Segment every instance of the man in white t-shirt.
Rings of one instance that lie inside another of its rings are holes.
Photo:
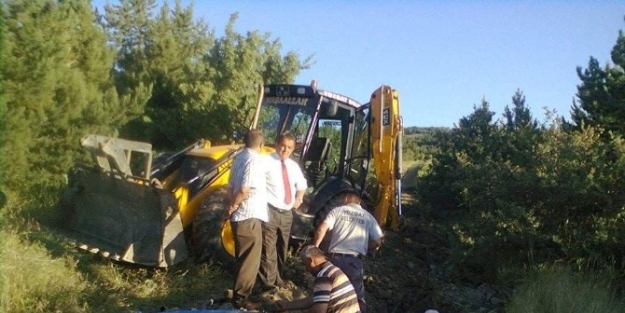
[[[369,250],[377,250],[382,244],[383,233],[376,219],[367,211],[360,206],[360,196],[354,191],[349,191],[343,195],[344,204],[331,210],[323,221],[316,230],[313,242],[315,246],[319,247],[328,230],[332,230],[332,234],[328,250],[329,260],[346,274],[356,291],[360,307],[362,312],[366,312],[365,292],[363,279],[364,271],[363,261],[365,256]]]

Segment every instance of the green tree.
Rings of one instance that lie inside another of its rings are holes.
[[[312,57],[308,57],[302,61],[296,52],[288,52],[282,57],[282,46],[279,39],[271,40],[271,34],[252,30],[244,35],[238,33],[233,29],[239,14],[235,13],[231,15],[230,19],[226,27],[224,37],[217,39],[208,57],[208,62],[214,69],[215,76],[213,82],[218,91],[211,99],[210,118],[206,119],[207,132],[213,134],[218,138],[223,139],[230,138],[232,132],[247,128],[250,124],[257,101],[257,90],[253,87],[260,83],[266,84],[279,83],[292,83],[301,70],[310,68]]]
[[[4,171],[4,183],[15,186],[23,182],[39,181],[66,173],[76,157],[80,154],[78,146],[79,138],[90,132],[113,134],[116,128],[123,122],[123,118],[113,113],[120,111],[115,90],[108,78],[114,55],[106,43],[106,36],[96,24],[89,0],[62,1],[42,0],[29,1],[23,0],[9,0],[3,2],[2,22],[5,28],[2,53],[2,83],[6,108],[1,132],[6,137],[0,149],[0,166]]]
[[[116,80],[120,94],[125,97],[130,97],[128,106],[137,117],[124,131],[125,137],[133,137],[151,141],[157,149],[175,149],[202,137],[218,142],[230,140],[234,131],[248,127],[256,104],[258,84],[277,82],[285,83],[292,82],[299,71],[309,66],[309,59],[301,63],[297,54],[290,52],[282,57],[280,40],[270,41],[270,34],[261,35],[258,31],[250,32],[245,36],[234,31],[236,13],[232,16],[226,28],[224,37],[216,38],[205,22],[193,20],[193,7],[183,8],[178,0],[172,10],[166,3],[155,17],[156,4],[154,0],[121,0],[118,5],[107,6],[103,24],[119,51],[118,61],[115,67]]]
[[[147,105],[147,111],[153,123],[152,142],[158,146],[173,147],[179,147],[204,136],[211,135],[202,126],[206,120],[202,118],[206,116],[206,105],[216,91],[212,82],[213,70],[206,61],[208,50],[211,46],[214,39],[214,35],[203,21],[193,22],[193,7],[185,8],[181,6],[180,1],[176,1],[175,7],[171,11],[167,4],[162,6],[148,33],[151,43],[147,50],[151,74],[154,84],[152,95]]]
[[[5,116],[6,118],[6,112],[5,93],[4,84],[0,83],[0,125],[6,125]],[[5,6],[2,4],[0,4],[0,18],[2,18],[2,22],[0,24],[0,51],[5,51],[5,27],[4,18]],[[4,167],[2,166],[6,164],[2,161],[2,157],[0,155],[0,197],[4,197],[2,191],[3,181],[6,177],[4,174]],[[4,126],[0,126],[0,147],[4,147],[6,138],[6,131]],[[3,71],[2,69],[4,66],[3,60],[0,60],[0,82],[3,82]],[[4,201],[0,200],[3,204],[0,204],[0,208],[4,205]]]
[[[505,128],[510,130],[519,129],[529,129],[536,130],[538,127],[538,122],[532,118],[532,115],[529,109],[525,103],[525,97],[521,91],[517,90],[512,98],[513,107],[506,106],[504,109]]]
[[[521,91],[517,90],[512,98],[512,108],[506,106],[503,113],[504,133],[502,152],[504,160],[508,160],[516,166],[529,166],[532,160],[532,153],[535,144],[539,138],[541,132],[538,126],[538,121],[534,119],[529,109],[525,103],[525,97]]]
[[[128,116],[130,122],[122,132],[123,136],[133,139],[148,139],[151,135],[151,119],[145,114],[146,104],[152,96],[152,89],[154,85],[154,79],[150,72],[150,60],[148,56],[148,48],[152,45],[149,36],[153,18],[153,12],[156,8],[156,0],[121,0],[118,5],[104,5],[105,14],[99,19],[102,26],[107,32],[109,41],[117,52],[114,65],[112,69],[117,92],[125,110],[119,113]]]
[[[618,191],[625,188],[625,142],[621,136],[607,134],[599,127],[585,126],[575,133],[562,129],[560,119],[542,127],[533,119],[521,93],[517,92],[512,99],[514,105],[505,108],[504,117],[500,122],[493,122],[493,114],[485,101],[448,134],[439,136],[440,148],[434,155],[432,170],[420,179],[417,190],[421,201],[441,225],[441,231],[446,231],[452,245],[451,262],[457,267],[491,278],[496,276],[496,267],[512,263],[534,265],[544,262],[565,262],[586,263],[601,266],[616,264],[622,268],[625,260],[624,239],[625,194]]]
[[[425,179],[421,181],[419,189],[423,192],[423,202],[437,208],[455,210],[463,206],[463,194],[471,193],[467,186],[460,183],[464,178],[463,170],[464,163],[475,164],[482,164],[494,158],[497,154],[498,142],[495,138],[496,123],[493,119],[495,113],[490,110],[488,102],[484,99],[480,106],[474,106],[474,112],[467,117],[460,119],[459,124],[448,132],[436,132],[436,141],[439,145],[439,149],[434,153],[432,170]]]
[[[621,30],[611,53],[611,58],[614,65],[607,65],[603,68],[600,67],[599,63],[595,58],[591,57],[587,69],[577,68],[577,74],[582,83],[578,86],[577,100],[572,107],[572,119],[579,130],[582,125],[598,126],[608,131],[612,131],[621,135],[625,135],[625,94],[625,74],[623,69],[625,68],[625,36],[622,30]]]

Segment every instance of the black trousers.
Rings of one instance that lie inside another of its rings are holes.
[[[263,249],[259,275],[262,282],[265,286],[279,286],[284,284],[282,277],[282,272],[287,258],[290,235],[293,218],[293,214],[292,210],[280,210],[270,206],[269,213],[269,222],[262,222],[263,234],[263,241],[262,245]]]

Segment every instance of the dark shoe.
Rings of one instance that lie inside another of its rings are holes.
[[[266,286],[261,284],[259,285],[257,284],[253,289],[251,294],[254,295],[258,295],[266,293],[268,290],[272,290],[273,289],[269,286]]]
[[[274,291],[279,289],[285,286],[286,285],[284,281],[282,279],[278,278],[278,280],[272,285],[264,285],[261,287],[262,291]]]
[[[279,292],[279,287],[275,286],[259,286],[252,294],[255,298],[262,299]]]
[[[284,282],[281,278],[277,278],[279,279],[277,280],[275,286],[276,284],[276,286],[281,288],[285,286],[285,280]]]
[[[241,299],[233,302],[233,305],[236,309],[244,311],[258,311],[262,308],[261,304],[255,303],[252,302],[246,299]]]
[[[263,292],[277,291],[280,287],[279,286],[269,285],[267,286],[262,286],[261,288]]]

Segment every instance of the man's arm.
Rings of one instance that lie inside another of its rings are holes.
[[[382,243],[382,238],[378,238],[380,239],[373,240],[369,240],[368,245],[368,250],[371,251],[376,251],[381,247]]]
[[[295,179],[296,194],[294,203],[293,208],[296,209],[302,204],[304,195],[305,195],[307,188],[308,188],[307,181],[302,170],[301,169],[300,165],[295,162],[297,170],[295,172]]]
[[[309,313],[327,313],[328,304],[324,302],[322,303],[313,303],[313,297],[309,296],[304,298],[288,302],[279,301],[276,303],[281,312],[286,312],[295,310],[299,311],[308,309]]]
[[[304,195],[305,195],[306,189],[302,189],[304,190],[298,190],[296,191],[295,200],[293,206],[294,209],[298,209],[301,204],[302,204]]]
[[[329,227],[328,223],[322,222],[318,227],[315,232],[313,243],[316,247],[319,247],[322,241],[326,234]]]
[[[231,200],[230,204],[226,212],[226,217],[230,217],[239,207],[242,202],[249,197],[253,185],[254,185],[253,181],[254,177],[252,175],[252,167],[257,166],[263,166],[252,159],[245,163],[242,169],[243,172],[240,184],[241,188],[234,196]],[[231,171],[231,175],[233,174]],[[262,178],[265,179],[265,177]]]
[[[328,303],[324,302],[320,303],[314,303],[312,307],[310,308],[308,312],[313,313],[327,313],[328,307]]]
[[[299,310],[304,310],[312,307],[314,303],[313,300],[312,295],[307,297],[296,300],[290,301],[280,301],[276,302],[276,304],[280,310],[286,311]]]
[[[384,235],[384,234],[381,228],[373,216],[371,216],[371,220],[369,228],[369,233],[368,250],[371,251],[376,251],[381,247]]]
[[[248,197],[251,189],[250,187],[245,187],[244,185],[238,193],[236,193],[231,201],[229,206],[226,212],[226,217],[230,217],[234,211],[236,211],[239,207],[242,202]]]

